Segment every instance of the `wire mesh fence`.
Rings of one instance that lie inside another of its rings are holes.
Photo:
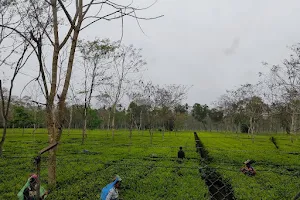
[[[56,167],[57,184],[55,188],[50,190],[47,199],[99,199],[101,190],[104,186],[110,182],[115,174],[120,175],[123,179],[119,193],[120,199],[228,199],[297,199],[297,195],[300,190],[300,178],[299,149],[294,149],[293,143],[291,149],[259,149],[259,145],[249,149],[247,145],[242,150],[236,147],[232,148],[216,144],[216,137],[203,137],[189,133],[188,135],[165,137],[165,141],[152,144],[146,143],[136,137],[131,143],[122,139],[113,142],[109,140],[99,143],[94,140],[85,145],[79,145],[75,139],[68,140],[58,146]],[[1,170],[0,181],[0,199],[14,199],[19,190],[23,187],[30,173],[35,173],[36,169],[33,160],[38,150],[48,144],[42,140],[30,141],[10,140],[0,163]],[[47,188],[48,168],[47,155],[42,156],[40,180],[43,187]],[[242,172],[243,162],[248,158],[256,160],[252,165],[257,173],[253,177]],[[185,153],[185,159],[177,159],[178,146],[182,146]],[[215,141],[210,145],[208,141]]]

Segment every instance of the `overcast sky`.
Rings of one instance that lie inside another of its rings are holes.
[[[258,72],[263,71],[262,60],[274,64],[280,63],[289,53],[287,46],[300,42],[300,27],[298,22],[300,18],[300,1],[296,0],[250,0],[246,1],[234,0],[184,0],[159,0],[153,7],[140,13],[141,16],[154,17],[163,14],[163,18],[150,21],[140,21],[142,27],[145,34],[140,30],[135,20],[131,19],[125,19],[123,44],[130,44],[143,49],[143,54],[148,64],[144,77],[158,84],[176,84],[193,85],[189,92],[187,101],[190,105],[196,102],[210,104],[227,90],[244,83],[255,83],[258,78]],[[81,38],[92,39],[96,37],[114,40],[120,39],[121,31],[120,21],[102,22],[88,29],[81,33]],[[135,0],[140,6],[149,4],[154,0]],[[18,80],[17,89],[23,86]]]

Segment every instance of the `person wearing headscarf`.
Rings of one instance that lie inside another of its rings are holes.
[[[241,172],[242,172],[247,175],[249,176],[253,176],[256,175],[256,171],[254,169],[251,165],[252,161],[250,160],[246,160],[244,163],[244,167],[241,168]]]
[[[36,174],[32,174],[28,179],[26,183],[23,187],[19,192],[17,195],[19,200],[38,200],[37,197],[37,180],[38,176]],[[40,196],[39,200],[41,200],[45,199],[48,193],[47,192],[41,185],[40,187]]]
[[[122,179],[117,175],[115,179],[115,183],[113,187],[110,189],[108,194],[106,198],[106,200],[117,200],[119,199],[119,195],[118,191],[120,187],[121,181]]]
[[[122,180],[120,176],[116,175],[113,182],[111,183],[110,183],[103,188],[101,192],[101,200],[119,200],[119,191],[118,191],[120,187],[121,183]]]

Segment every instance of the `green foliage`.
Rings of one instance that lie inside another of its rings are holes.
[[[275,103],[272,105],[272,109],[275,115],[281,124],[281,125],[285,130],[287,134],[290,134],[291,130],[290,131],[291,123],[291,114],[292,112],[291,107],[283,103],[277,102],[279,103]]]
[[[81,130],[71,130],[70,136],[63,134],[61,143],[58,147],[57,163],[58,187],[50,193],[49,198],[58,200],[67,199],[99,199],[101,188],[111,181],[114,174],[119,174],[123,180],[120,196],[124,199],[179,199],[208,199],[208,189],[201,177],[199,171],[199,155],[195,150],[195,142],[193,134],[189,132],[180,132],[176,134],[166,134],[163,141],[160,134],[154,132],[153,139],[153,145],[150,145],[150,139],[148,134],[141,135],[134,131],[130,142],[127,131],[116,131],[115,141],[106,136],[106,131],[95,130],[90,132],[85,144],[81,146]],[[276,140],[281,150],[275,148],[269,140],[270,136],[266,135],[256,136],[254,144],[246,135],[240,135],[237,139],[236,134],[202,133],[197,133],[212,158],[209,167],[214,169],[226,180],[231,184],[237,199],[292,199],[299,191],[299,170],[300,162],[297,154],[300,150],[300,139],[291,144],[285,135],[276,134]],[[15,129],[14,133],[10,129],[4,147],[5,151],[0,163],[1,172],[0,177],[0,199],[13,199],[27,180],[29,173],[35,172],[35,167],[32,162],[38,150],[47,146],[47,131],[43,129],[38,129],[35,135],[27,134],[20,138],[22,130]],[[256,160],[253,166],[258,173],[253,177],[244,176],[239,170],[246,159]],[[47,153],[42,158],[41,182],[43,186],[47,187],[47,170],[46,163]],[[179,146],[183,146],[187,159],[181,164],[176,162],[177,151]],[[31,133],[33,129],[25,129],[26,133]]]
[[[204,182],[199,175],[198,168],[199,157],[195,151],[193,133],[178,133],[177,136],[166,134],[163,142],[159,134],[154,133],[153,140],[153,145],[150,145],[150,140],[148,134],[143,136],[134,131],[130,142],[127,131],[117,131],[115,137],[115,141],[106,137],[106,131],[93,131],[89,132],[89,136],[84,146],[80,145],[81,139],[81,130],[72,130],[70,136],[63,134],[62,142],[58,148],[57,163],[58,185],[56,190],[54,190],[49,194],[48,198],[57,200],[70,199],[98,199],[102,188],[111,181],[114,174],[120,175],[123,180],[120,193],[121,198],[126,199],[143,199],[147,200],[158,199],[196,199],[203,198],[208,196],[208,191]],[[32,160],[36,154],[37,150],[47,146],[47,137],[46,130],[38,129],[34,137],[25,133],[26,141],[21,140],[20,131],[15,130],[15,134],[8,134],[7,142],[5,147],[4,156],[0,162],[0,166],[4,173],[0,173],[0,199],[14,199],[17,193],[24,184],[28,177],[28,174],[34,172],[35,170]],[[46,187],[47,179],[47,172],[46,163],[47,154],[42,156],[42,164],[41,179],[42,185]],[[179,146],[183,146],[186,153],[187,159],[181,164],[177,163],[177,152]],[[14,176],[8,176],[8,174],[14,174]],[[87,149],[87,153],[82,150]],[[32,132],[29,129],[25,131]]]
[[[100,58],[105,56],[114,51],[116,48],[115,44],[114,44],[108,39],[99,40],[101,39],[96,39],[93,41],[88,41],[80,40],[79,43],[78,48],[79,48],[81,53],[86,60],[91,61],[96,59],[100,59]]]
[[[248,116],[246,114],[244,110],[244,101],[241,100],[231,105],[232,107],[229,113],[230,113],[229,116],[231,116],[233,119],[235,125],[247,124],[248,127],[249,125]]]
[[[195,119],[204,124],[206,123],[205,120],[208,115],[209,111],[209,109],[207,105],[206,104],[204,105],[198,104],[200,103],[195,103],[193,106],[192,115]]]
[[[39,108],[38,110],[37,108],[36,115],[36,120],[33,121],[37,124],[37,125],[41,127],[45,127],[46,125],[46,119],[45,121],[46,117],[45,118],[46,114],[45,110]],[[34,112],[33,114],[31,110],[32,115],[31,113],[32,117],[34,114]]]
[[[186,105],[182,105],[180,104],[174,107],[176,108],[174,109],[175,113],[187,113],[187,106]]]
[[[249,125],[248,125],[244,123],[240,124],[241,128],[240,126],[241,132],[242,133],[248,133],[249,131]]]
[[[175,130],[178,131],[176,130],[180,130],[184,129],[185,122],[187,118],[187,114],[183,113],[177,113],[175,117],[174,126]]]
[[[223,118],[223,113],[222,111],[215,108],[214,108],[210,110],[208,114],[211,120],[216,123],[221,122]]]
[[[92,109],[88,109],[87,127],[90,129],[93,129],[91,130],[99,128],[102,122],[102,121],[99,117],[97,110]]]
[[[17,127],[25,127],[31,125],[32,125],[33,121],[34,121],[31,114],[30,114],[28,110],[27,110],[22,106],[15,106],[14,109],[13,118],[12,123]]]
[[[291,144],[286,136],[282,134],[276,134],[276,141],[280,149],[277,149],[271,141],[270,143],[270,135],[256,135],[254,144],[252,141],[247,135],[238,135],[230,133],[225,134],[215,133],[198,133],[199,137],[209,151],[209,154],[212,158],[211,166],[215,168],[225,179],[229,179],[235,193],[235,197],[238,199],[291,199],[298,192],[300,164],[297,153],[295,155],[294,152],[300,152],[300,141],[298,140],[296,144]],[[255,160],[255,164],[252,165],[258,174],[253,177],[246,176],[238,170],[243,166],[243,162],[248,159]]]

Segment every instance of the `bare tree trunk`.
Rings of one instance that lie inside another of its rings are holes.
[[[273,127],[273,115],[271,115],[270,122],[270,127],[269,132],[272,133],[274,128]]]
[[[130,136],[129,136],[131,140],[132,136],[133,122],[133,117],[132,108],[130,108]]]
[[[131,123],[129,130],[130,128],[130,132],[129,137],[131,140],[132,136],[132,125]]]
[[[7,131],[7,124],[5,120],[4,120],[3,124],[2,137],[0,143],[0,156],[2,156],[3,152],[3,148],[6,137]]]
[[[142,111],[141,109],[140,116],[140,121],[139,132],[139,134],[143,126],[142,125]]]
[[[107,130],[110,130],[110,124],[111,116],[111,112],[109,110],[108,115],[107,128]]]
[[[250,117],[249,122],[248,135],[249,138],[250,136],[250,135],[252,132],[252,117]]]
[[[34,112],[34,129],[32,133],[34,135],[36,131],[37,127],[36,125],[37,117],[37,111],[35,107]]]
[[[83,123],[82,134],[82,144],[84,144],[84,141],[86,137],[86,133],[87,119],[87,107],[85,102],[85,105],[83,117],[84,125]]]
[[[150,137],[150,143],[152,146],[153,140],[153,132],[152,128],[149,129]]]
[[[202,124],[206,133],[207,130],[207,127],[205,122],[202,122]]]
[[[34,135],[36,131],[36,124],[34,122],[34,128],[32,134]]]
[[[293,111],[291,119],[291,129],[290,127],[291,132],[290,136],[290,140],[293,144],[293,134],[295,134],[295,115]]]
[[[50,188],[54,188],[56,185],[56,150],[53,149],[49,151],[48,164],[48,183],[50,187]],[[57,130],[55,124],[52,107],[48,106],[47,107],[47,120],[48,124],[47,126],[49,139],[49,144],[53,144],[55,142],[55,138],[57,134]]]
[[[229,132],[230,130],[228,122],[226,125],[226,132]],[[233,126],[232,122],[231,125],[232,126]]]
[[[115,118],[116,108],[116,104],[114,104],[112,110],[113,108],[112,115],[112,120],[111,124],[112,134],[112,138],[114,141],[115,127]]]
[[[48,183],[50,188],[54,188],[56,184],[56,150],[54,149],[55,150],[51,150],[49,151],[48,166],[48,181],[49,181]]]
[[[68,128],[68,137],[70,135],[70,131],[72,122],[73,110],[73,106],[71,106],[70,110],[70,114]]]
[[[135,121],[133,117],[133,123],[136,129],[139,130],[139,127],[136,120]]]
[[[165,129],[165,125],[163,121],[163,125],[162,130],[163,128],[162,133],[162,140],[164,140]]]
[[[252,142],[253,144],[254,142],[254,128],[251,129]]]
[[[57,75],[58,65],[59,47],[58,26],[57,5],[57,1],[53,0],[51,0],[52,6],[51,4],[52,9],[53,21],[53,28],[54,40],[52,62],[52,76],[50,94],[48,98],[47,96],[47,106],[46,110],[47,114],[47,125],[49,137],[49,144],[53,144],[56,140],[57,136],[58,133],[57,133],[55,117],[54,110],[55,112],[54,101],[57,84]],[[49,151],[48,166],[48,183],[50,187],[50,188],[54,188],[56,185],[56,151],[53,149]],[[44,80],[44,84],[48,84],[45,82]],[[40,63],[41,65],[41,60]],[[46,85],[45,88],[46,90]]]
[[[148,119],[149,127],[150,141],[151,146],[152,145],[153,139],[152,123],[152,119],[151,121],[149,110],[148,113]]]
[[[101,129],[104,130],[105,128],[105,124],[103,123],[101,123]],[[103,119],[103,121],[104,121],[104,120]]]
[[[65,119],[64,116],[65,102],[70,81],[71,77],[73,64],[75,55],[75,50],[77,45],[81,24],[83,19],[82,10],[82,1],[79,1],[78,11],[79,13],[79,17],[77,26],[74,29],[70,51],[69,56],[68,64],[64,83],[62,92],[59,98],[58,107],[58,118],[56,122],[55,118],[54,109],[55,111],[54,103],[54,99],[56,91],[56,87],[58,63],[58,59],[60,48],[58,36],[58,28],[57,5],[55,0],[52,0],[53,25],[54,35],[55,40],[54,45],[52,65],[52,72],[51,89],[49,97],[47,99],[47,112],[48,132],[50,135],[49,139],[49,143],[52,144],[55,142],[59,142],[61,137],[62,133],[63,124]],[[48,183],[50,187],[56,187],[56,148],[49,151],[48,172]],[[57,122],[57,127],[55,126]]]
[[[108,115],[107,128],[107,138],[108,136],[108,135],[110,128],[111,114],[111,110],[108,110]]]
[[[82,144],[84,144],[84,141],[86,137],[86,131],[87,123],[87,119],[86,110],[83,112],[85,112],[84,115],[84,122],[82,132]]]
[[[249,120],[250,123],[248,133],[248,137],[250,132],[251,134],[252,141],[254,144],[254,128],[253,117],[250,117],[250,122]]]

